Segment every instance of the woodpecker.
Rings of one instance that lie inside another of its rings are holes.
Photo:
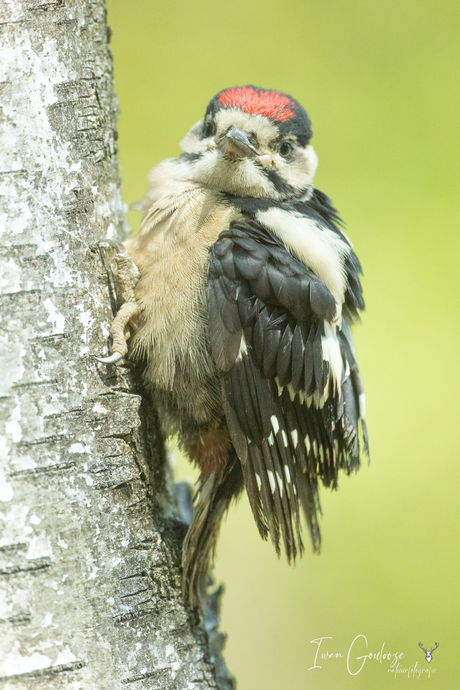
[[[349,474],[359,468],[361,454],[369,455],[365,416],[365,399],[350,328],[364,306],[360,280],[361,266],[330,198],[313,186],[318,159],[311,144],[312,132],[308,114],[295,99],[284,93],[249,85],[222,90],[209,103],[204,118],[195,124],[181,142],[182,156],[163,161],[150,172],[150,185],[142,205],[143,219],[139,235],[127,241],[118,255],[126,280],[125,301],[112,326],[112,355],[99,361],[117,362],[128,353],[126,341],[130,336],[129,358],[145,362],[144,379],[152,387],[169,434],[177,434],[183,449],[200,470],[194,516],[183,545],[182,582],[184,596],[194,609],[202,605],[221,521],[232,500],[246,490],[259,534],[272,541],[279,557],[283,545],[289,563],[302,553],[301,512],[305,516],[314,552],[320,549],[318,485],[337,488],[339,469]]]

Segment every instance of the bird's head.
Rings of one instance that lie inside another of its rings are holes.
[[[281,200],[306,198],[310,195],[318,159],[310,142],[312,135],[310,120],[305,110],[295,99],[278,91],[263,89],[251,86],[229,88],[220,92],[210,101],[203,119],[196,123],[181,142],[181,147],[185,152],[181,160],[187,163],[187,174],[191,180],[215,190],[238,196],[262,197]]]

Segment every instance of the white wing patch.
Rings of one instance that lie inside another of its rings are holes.
[[[344,241],[335,232],[311,219],[302,215],[276,208],[257,212],[257,219],[276,234],[291,251],[324,282],[333,295],[339,307],[337,317],[340,317],[341,307],[343,303],[346,286],[346,276],[344,264],[344,258],[352,248]]]
[[[236,360],[236,362],[238,362],[242,359],[243,355],[247,354],[247,344],[243,334],[241,337],[240,345],[238,353]]]
[[[330,367],[328,384],[326,387],[326,391],[329,387],[329,384],[332,378],[333,389],[338,391],[340,396],[342,375],[342,359],[339,342],[337,338],[337,326],[324,321],[324,325],[325,335],[321,337],[323,357],[323,359],[329,363]]]
[[[279,423],[277,417],[274,415],[273,414],[270,418],[271,423],[275,433],[276,434],[278,433],[280,426],[279,428]]]

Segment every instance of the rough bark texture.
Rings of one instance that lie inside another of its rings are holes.
[[[212,615],[205,632],[182,606],[179,585],[180,542],[185,527],[174,514],[174,503],[168,495],[167,463],[152,401],[140,391],[136,373],[98,365],[91,354],[105,352],[111,317],[107,275],[95,242],[105,236],[123,238],[125,232],[117,163],[116,130],[117,109],[103,0],[4,0],[0,5],[0,227],[1,346],[0,517],[0,688],[48,689],[195,688],[231,687],[225,670],[217,660],[222,638],[213,632]]]

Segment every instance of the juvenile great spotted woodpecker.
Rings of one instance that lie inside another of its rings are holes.
[[[222,90],[210,101],[203,119],[196,123],[181,142],[183,155],[163,161],[150,172],[150,186],[143,203],[143,220],[139,234],[119,254],[119,270],[126,278],[125,302],[113,323],[113,355],[100,361],[117,362],[128,353],[126,339],[131,335],[129,357],[145,361],[145,380],[152,388],[170,434],[177,433],[184,450],[200,470],[194,517],[183,544],[182,579],[184,595],[193,608],[201,605],[222,519],[231,502],[245,487],[260,536],[272,541],[279,556],[282,542],[289,562],[303,552],[300,519],[303,510],[315,552],[320,546],[318,486],[337,487],[339,469],[348,474],[359,468],[361,448],[368,455],[364,394],[350,329],[364,305],[360,281],[361,267],[332,202],[312,184],[318,160],[310,142],[313,133],[307,113],[295,99],[278,91],[246,86]]]

